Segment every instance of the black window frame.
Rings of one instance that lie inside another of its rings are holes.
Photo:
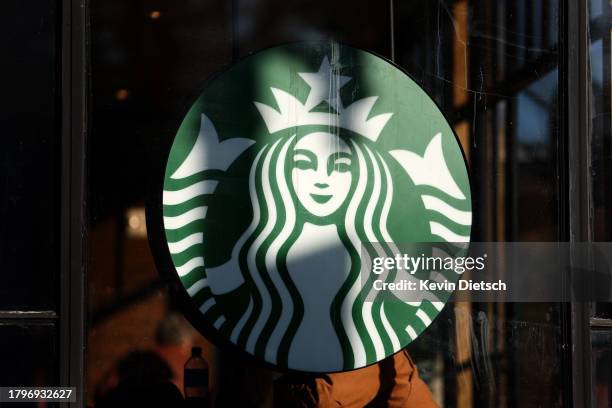
[[[84,406],[85,380],[84,361],[85,355],[85,287],[87,231],[85,170],[87,129],[89,113],[87,108],[88,94],[88,47],[89,37],[88,0],[62,0],[61,9],[61,145],[62,166],[61,199],[61,254],[59,324],[60,364],[60,385],[76,387],[77,406]],[[62,403],[61,406],[69,407],[70,403]]]

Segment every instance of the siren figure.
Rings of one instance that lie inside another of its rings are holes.
[[[192,282],[186,287],[188,295],[205,294],[199,309],[203,315],[214,316],[214,328],[223,330],[232,342],[248,352],[278,366],[318,372],[354,369],[379,361],[402,348],[408,339],[415,339],[418,333],[411,325],[392,322],[384,300],[366,299],[371,290],[363,273],[372,257],[391,257],[399,251],[389,230],[389,222],[394,196],[394,175],[409,176],[414,186],[424,185],[431,195],[433,188],[458,201],[467,199],[451,176],[444,159],[441,133],[436,134],[429,142],[422,156],[409,150],[387,150],[379,148],[378,137],[393,116],[392,112],[371,114],[379,97],[367,96],[344,106],[339,90],[352,79],[339,73],[338,66],[324,57],[317,73],[297,73],[310,90],[304,103],[286,90],[270,87],[276,107],[253,101],[268,133],[264,135],[253,135],[252,139],[231,137],[221,141],[211,120],[202,112],[199,136],[186,158],[169,177],[180,181],[209,170],[225,172],[248,148],[255,155],[248,163],[248,196],[252,217],[231,248],[229,259],[220,265],[206,265],[201,254],[180,262],[176,269],[179,276]],[[164,205],[179,205],[203,194],[213,194],[218,181],[204,179],[178,191],[164,191]],[[417,194],[426,208],[441,214],[457,224],[471,225],[471,212],[460,212],[434,196]],[[424,293],[418,302],[407,303],[425,327],[444,305],[436,294]],[[194,221],[206,217],[207,206],[202,203],[180,215],[164,217],[166,231],[180,231]],[[204,242],[204,233],[189,229],[178,242],[169,242],[169,251],[178,258],[190,247]],[[438,221],[429,221],[431,233],[444,241],[467,241],[469,237],[454,234]],[[242,307],[225,314],[216,304],[221,300]],[[396,271],[386,271],[375,279],[394,279]],[[201,269],[205,270],[198,280],[189,277]],[[389,160],[395,161],[395,174],[391,173]],[[418,279],[407,273],[404,279]],[[363,244],[378,243],[374,247]]]
[[[302,74],[314,89],[304,106],[287,92],[272,88],[281,112],[256,102],[273,139],[259,151],[250,169],[249,183],[253,220],[236,244],[232,259],[226,264],[206,271],[214,294],[217,280],[220,287],[227,284],[229,276],[242,270],[242,277],[229,280],[251,288],[250,303],[232,331],[231,340],[255,355],[264,353],[266,360],[315,371],[324,365],[332,371],[363,366],[369,360],[363,343],[366,337],[379,340],[375,346],[376,354],[385,354],[385,342],[388,349],[400,344],[383,313],[368,313],[371,303],[365,304],[360,298],[361,242],[392,242],[387,229],[387,221],[393,195],[393,188],[388,166],[380,153],[376,151],[374,142],[385,124],[392,116],[388,113],[367,119],[376,97],[362,99],[345,109],[336,104],[338,113],[310,112],[310,106],[321,102],[311,97],[334,76],[325,58],[318,74]],[[275,139],[273,134],[287,128],[295,129],[297,133],[288,132]],[[337,85],[346,83],[347,77],[341,77]]]

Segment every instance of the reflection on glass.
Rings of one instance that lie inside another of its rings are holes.
[[[475,240],[552,241],[560,239],[558,212],[559,201],[557,148],[559,135],[558,50],[559,3],[546,1],[504,1],[492,2],[463,0],[450,2],[435,2],[417,7],[413,2],[397,3],[395,21],[403,21],[396,28],[396,60],[431,93],[456,125],[455,129],[469,160],[474,190]],[[560,406],[563,402],[564,380],[560,369],[564,356],[557,346],[561,341],[560,306],[555,304],[472,304],[467,300],[444,310],[433,326],[408,348],[425,374],[432,388],[438,402],[444,406]]]
[[[610,4],[608,0],[590,0],[591,17],[590,32],[591,38],[590,57],[592,104],[591,120],[592,177],[593,223],[593,234],[596,241],[612,241],[612,184],[612,119],[611,115],[612,81],[611,61],[612,55],[610,51],[612,31]],[[612,304],[598,303],[593,306],[593,316],[599,318],[612,318]]]
[[[556,162],[556,154],[558,130],[557,115],[558,98],[557,93],[558,77],[556,68],[530,84],[523,90],[519,92],[515,101],[514,120],[510,125],[514,130],[515,135],[512,141],[511,156],[515,156],[515,163],[510,162],[512,175],[514,181],[511,187],[518,192],[509,221],[511,233],[519,235],[521,240],[540,241],[555,239],[558,235],[557,212],[558,199],[556,181],[557,170],[552,164]]]

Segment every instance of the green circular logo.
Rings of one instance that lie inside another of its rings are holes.
[[[439,293],[416,302],[392,300],[369,301],[363,294],[372,288],[371,279],[398,279],[390,273],[365,278],[362,269],[368,255],[362,245],[377,242],[378,255],[393,257],[395,243],[468,242],[471,228],[471,201],[468,175],[461,149],[448,122],[430,97],[400,69],[376,55],[338,43],[310,42],[274,47],[243,59],[209,82],[184,119],[176,135],[168,159],[163,187],[163,227],[172,263],[196,313],[226,339],[247,352],[281,368],[317,372],[348,370],[366,366],[395,353],[416,338],[440,312],[450,293]]]

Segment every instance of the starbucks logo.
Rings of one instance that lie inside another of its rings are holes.
[[[413,80],[392,64],[373,54],[337,43],[313,42],[285,45],[263,51],[238,62],[210,82],[188,112],[177,133],[169,154],[163,184],[163,232],[173,271],[177,275],[199,320],[245,351],[278,367],[315,372],[348,370],[374,363],[396,352],[416,338],[440,312],[449,294],[434,294],[417,302],[367,301],[363,295],[368,288],[363,279],[364,243],[381,243],[383,255],[392,257],[396,243],[417,242],[461,243],[469,241],[471,222],[471,199],[466,165],[453,131],[433,101]]]

